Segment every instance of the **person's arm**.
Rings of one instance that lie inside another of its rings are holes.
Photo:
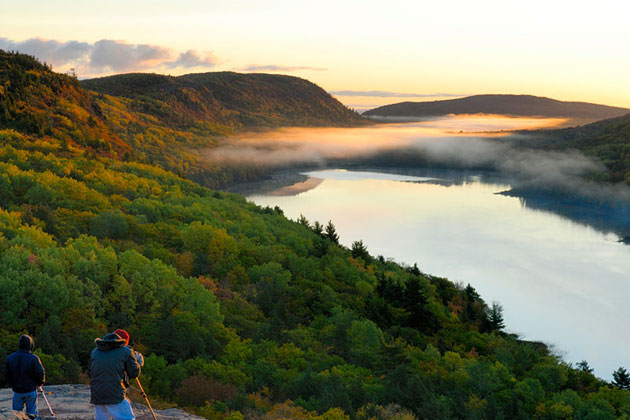
[[[13,381],[12,379],[11,370],[9,366],[9,359],[7,358],[4,363],[3,365],[3,369],[4,375],[9,386],[12,386]]]
[[[35,356],[35,360],[33,363],[33,379],[40,387],[45,381],[45,371],[43,366],[39,357]]]
[[[92,380],[92,376],[91,374],[92,370],[93,356],[93,352],[92,352],[89,359],[87,368],[86,372],[90,381]]]
[[[144,358],[142,354],[141,353],[134,350],[134,355],[137,361],[141,368],[142,367],[144,366]]]
[[[136,357],[136,352],[132,349],[130,349],[129,357],[127,359],[125,363],[125,371],[130,379],[136,378],[140,375],[141,367]]]

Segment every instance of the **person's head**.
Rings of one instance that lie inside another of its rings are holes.
[[[118,329],[113,332],[125,341],[125,344],[128,345],[129,343],[130,336],[129,335],[124,329]]]
[[[18,343],[18,348],[19,350],[23,350],[31,352],[34,350],[34,342],[33,338],[27,335],[22,335],[19,340]]]

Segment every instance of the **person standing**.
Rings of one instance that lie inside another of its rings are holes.
[[[91,402],[94,406],[95,412],[95,420],[108,420],[112,418],[116,420],[131,420],[136,419],[130,403],[126,396],[126,392],[129,380],[136,378],[140,375],[141,366],[137,359],[136,352],[127,346],[128,334],[126,340],[116,333],[108,333],[101,339],[95,339],[95,348],[92,352],[88,368],[88,375],[90,379]]]
[[[7,357],[4,365],[5,375],[13,391],[12,409],[18,411],[25,411],[26,414],[36,416],[37,414],[37,388],[43,384],[45,380],[45,371],[39,357],[33,354],[34,346],[34,342],[33,338],[27,335],[22,335],[18,342],[18,351],[13,353]]]

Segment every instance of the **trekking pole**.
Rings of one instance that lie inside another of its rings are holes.
[[[136,378],[137,383],[142,394],[142,395],[145,399],[149,408],[154,419],[154,420],[158,420],[157,419],[156,415],[144,390],[139,379],[140,378]]]
[[[47,398],[43,388],[41,385],[39,388],[45,400],[52,417],[56,417],[56,416]]]

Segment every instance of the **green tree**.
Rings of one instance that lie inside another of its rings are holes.
[[[92,235],[102,238],[123,239],[128,235],[129,227],[126,218],[120,211],[117,210],[113,211],[106,211],[101,213],[90,222],[90,231]]]
[[[310,228],[310,224],[306,217],[302,214],[300,214],[299,219],[298,217],[297,222],[301,225],[307,227],[305,228]]]
[[[371,258],[368,252],[367,248],[364,244],[362,240],[358,240],[360,241],[355,241],[352,243],[351,252],[352,257],[356,259],[361,259],[366,262],[370,262]]]
[[[499,331],[503,329],[505,326],[503,315],[503,307],[499,302],[494,301],[490,308],[486,308],[486,329],[491,332]]]
[[[589,364],[586,360],[583,360],[577,363],[577,367],[581,372],[592,373],[593,371]]]
[[[324,228],[322,224],[318,221],[315,221],[312,228],[315,233],[321,237],[324,233]]]
[[[613,373],[613,385],[614,385],[621,389],[630,389],[630,374],[624,367],[620,367],[615,371]]]
[[[336,231],[336,229],[332,222],[332,221],[329,220],[325,228],[324,237],[330,240],[335,243],[338,243],[339,239],[339,237]]]

